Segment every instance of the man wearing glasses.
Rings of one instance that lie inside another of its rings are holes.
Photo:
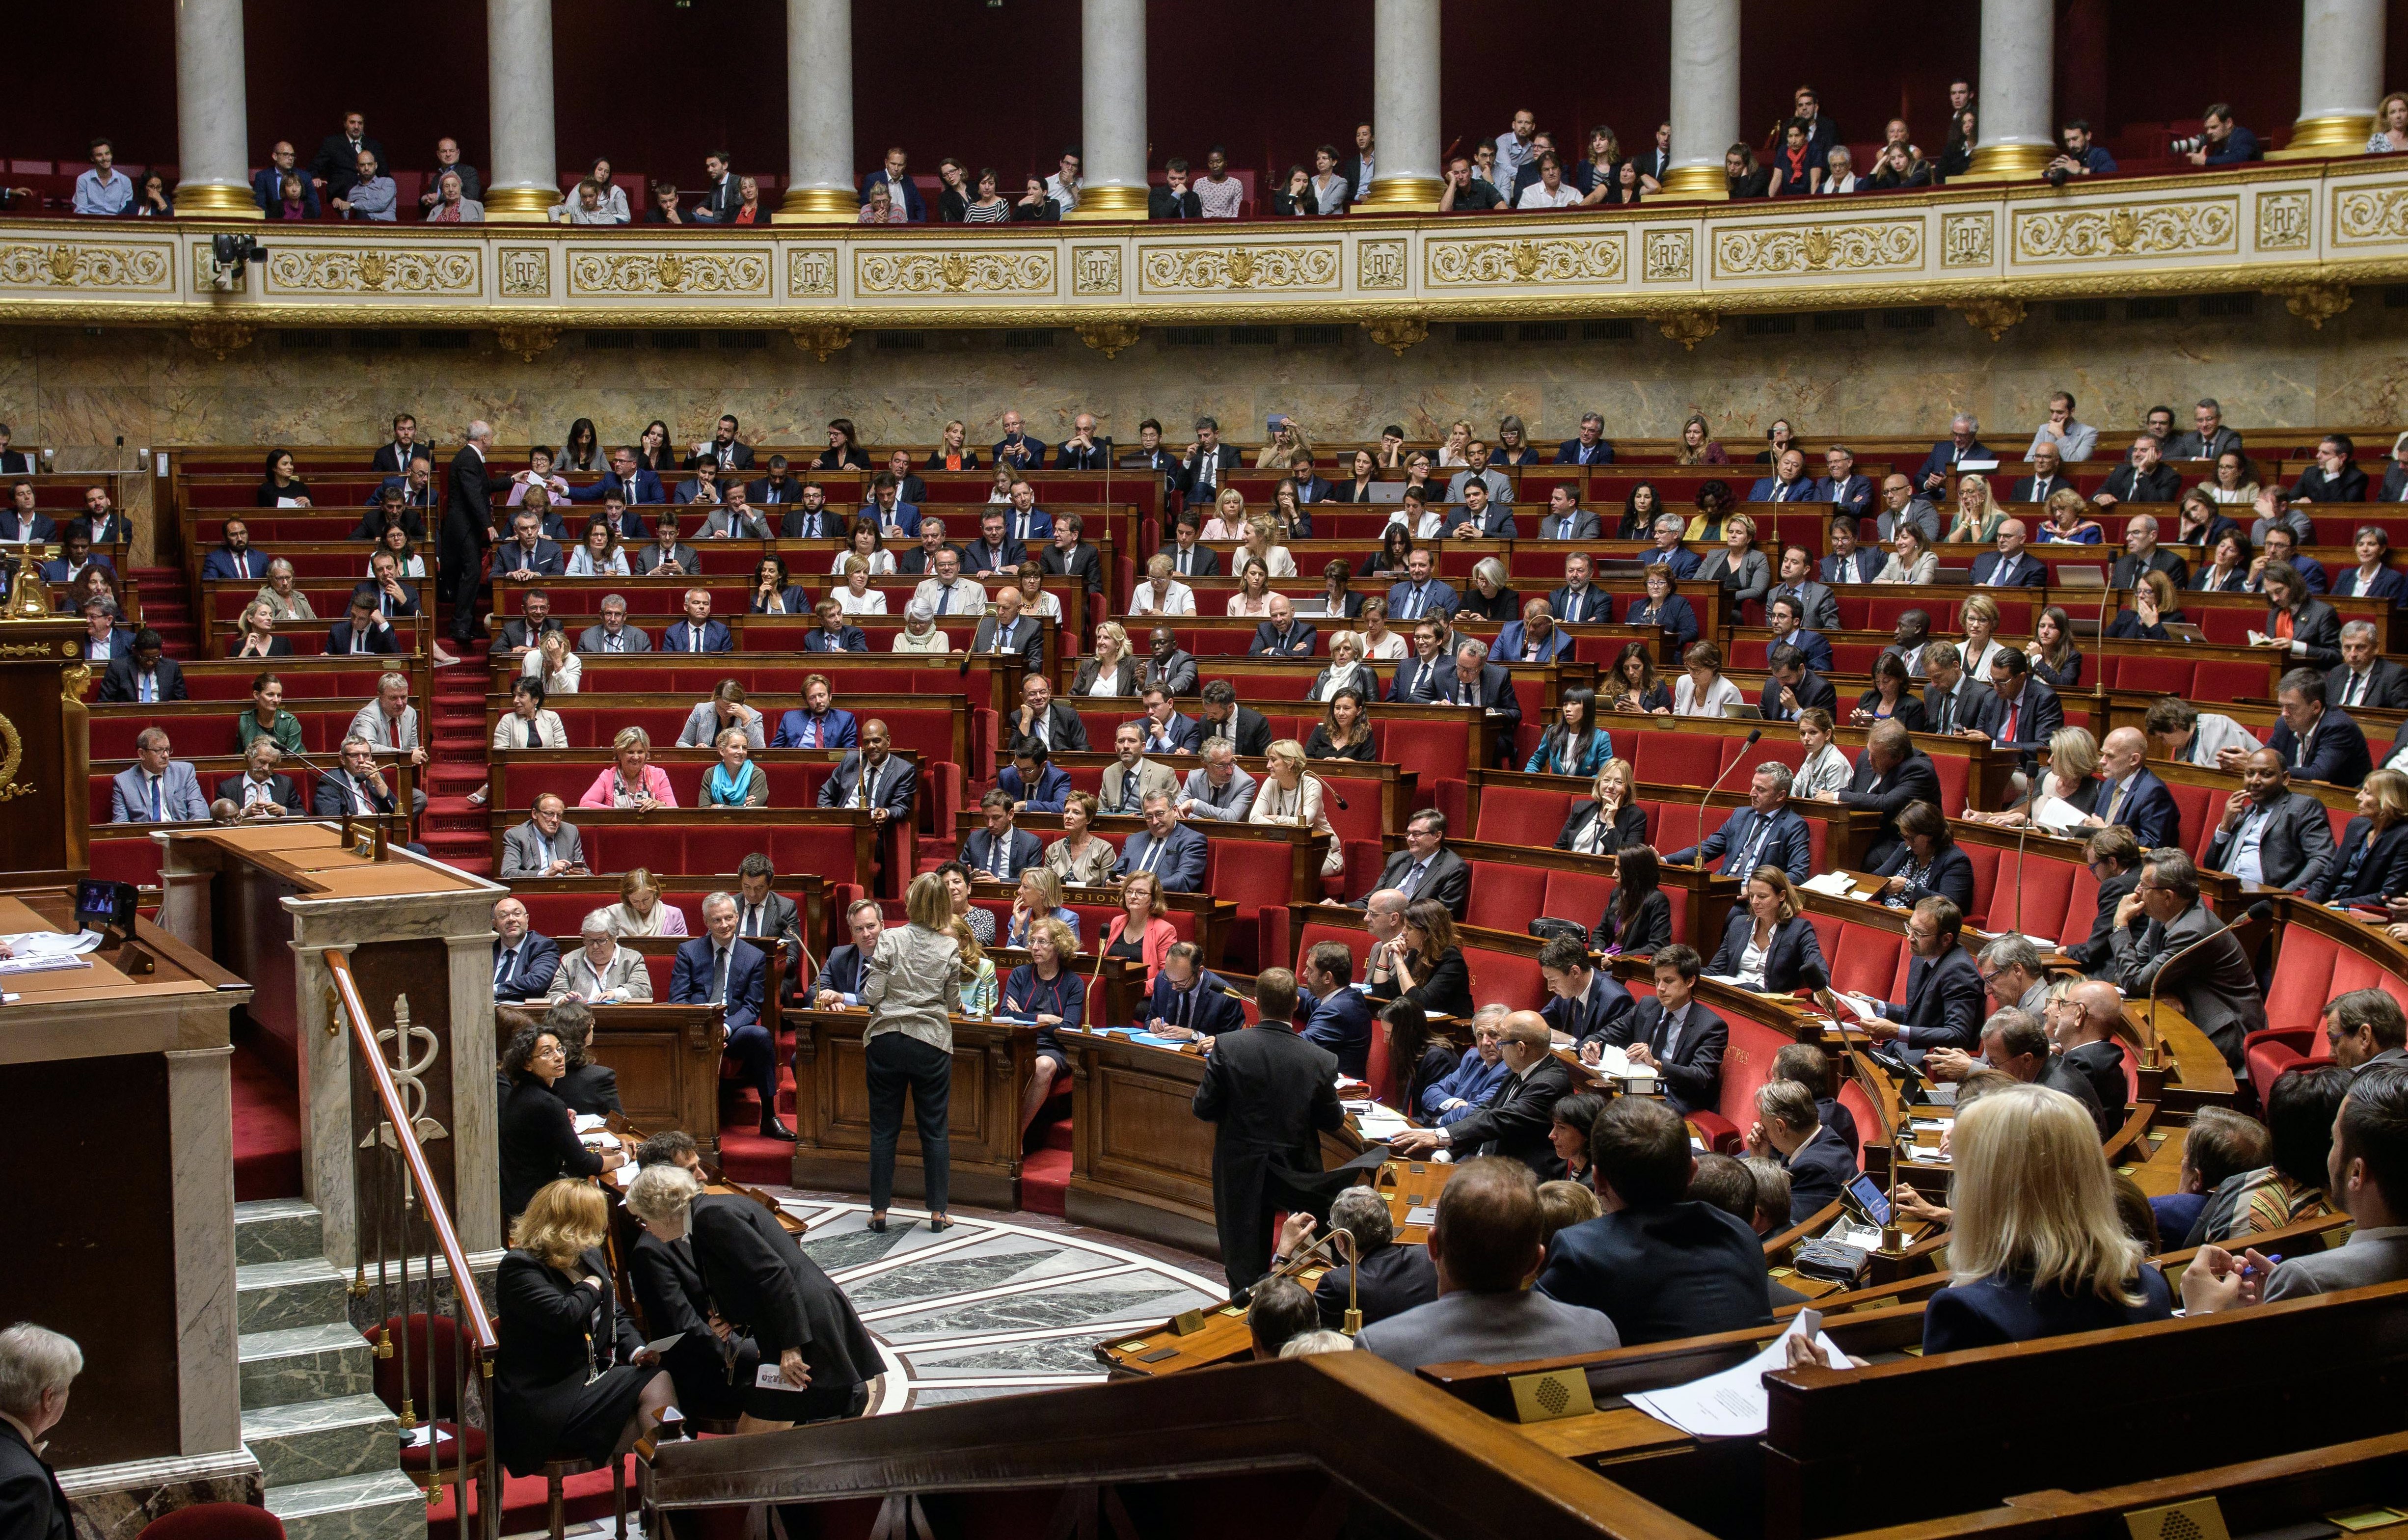
[[[2267,1026],[2265,1005],[2246,947],[2201,901],[2197,868],[2182,850],[2168,845],[2145,853],[2138,886],[2119,902],[2111,937],[2117,967],[2116,983],[2128,999],[2145,999],[2153,992],[2171,1000],[2209,1036],[2230,1066],[2240,1067],[2245,1036]],[[2143,914],[2149,922],[2136,938],[2129,923]],[[2176,954],[2205,941],[2172,968]]]

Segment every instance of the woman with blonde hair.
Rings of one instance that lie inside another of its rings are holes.
[[[1676,463],[1684,466],[1699,465],[1726,465],[1730,463],[1723,445],[1712,438],[1710,426],[1702,414],[1693,413],[1684,421],[1681,434],[1681,444],[1675,454]]]
[[[1763,864],[1748,876],[1742,889],[1742,902],[1731,910],[1720,945],[1704,971],[1709,975],[1751,990],[1784,996],[1799,987],[1822,987],[1828,984],[1828,974],[1812,922],[1803,916],[1796,890],[1784,868]]]
[[[1378,691],[1377,678],[1362,660],[1363,649],[1361,639],[1355,632],[1343,630],[1332,634],[1328,643],[1330,662],[1317,674],[1305,698],[1318,702],[1331,701],[1340,690],[1351,689],[1367,698]]]
[[[1987,1093],[1956,1117],[1949,1136],[1955,1173],[1950,1186],[1949,1286],[1934,1294],[1926,1309],[1923,1345],[1926,1355],[2016,1343],[2170,1317],[2172,1288],[2120,1223],[2112,1178],[2091,1116],[2071,1096],[2035,1085],[2017,1085]]]
[[[1959,642],[1960,660],[1971,678],[1985,685],[1990,683],[1990,665],[2000,654],[2011,650],[1996,639],[2001,616],[1997,601],[1987,594],[1975,592],[1959,605],[1963,636]]]
[[[1590,797],[1573,799],[1555,845],[1558,849],[1584,855],[1607,855],[1647,843],[1647,812],[1634,801],[1635,772],[1629,761],[1610,756],[1595,770]]]
[[[961,948],[959,1013],[965,1016],[982,1019],[991,1015],[999,987],[996,966],[977,940],[966,916],[957,914],[951,922],[948,932]]]
[[[1310,440],[1292,416],[1281,415],[1273,418],[1269,437],[1258,452],[1254,468],[1286,470],[1296,453],[1312,453]]]
[[[1133,696],[1137,693],[1138,667],[1131,654],[1126,631],[1118,622],[1103,621],[1095,627],[1093,654],[1080,664],[1071,690],[1074,696],[1103,697]]]
[[[1293,578],[1297,574],[1292,554],[1285,547],[1275,543],[1277,528],[1268,516],[1256,516],[1246,524],[1243,543],[1231,559],[1236,563],[1261,562],[1272,578]]]
[[[495,1450],[512,1476],[533,1476],[553,1461],[611,1461],[631,1448],[649,1454],[647,1440],[674,1399],[674,1383],[632,1321],[617,1308],[611,1264],[604,1253],[610,1211],[600,1188],[586,1181],[562,1179],[540,1187],[510,1226],[509,1245],[495,1276],[499,1351],[494,1378]]]
[[[1240,589],[1230,597],[1226,612],[1227,615],[1258,618],[1268,617],[1270,573],[1268,564],[1258,559],[1247,558],[1240,564]]]
[[[951,1016],[961,1004],[965,965],[962,939],[968,926],[956,927],[953,898],[943,878],[925,871],[910,881],[905,901],[908,924],[882,930],[865,969],[861,996],[870,1014],[864,1039],[870,1118],[870,1231],[886,1231],[905,1095],[912,1100],[920,1140],[924,1192],[932,1232],[948,1229],[950,1146],[947,1118],[953,1063]]]
[[[266,657],[294,655],[291,640],[273,635],[277,617],[274,605],[263,600],[255,600],[244,609],[241,620],[241,641],[232,657]]]
[[[1365,659],[1369,661],[1398,661],[1406,656],[1410,649],[1404,635],[1388,626],[1388,605],[1384,595],[1373,594],[1365,597],[1358,619],[1362,626],[1360,634]]]
[[[2051,494],[2044,505],[2046,514],[2034,539],[2042,543],[2102,544],[2104,540],[2103,527],[2088,516],[2092,506],[2072,487],[2063,487]]]
[[[1504,563],[1495,556],[1485,556],[1475,564],[1468,584],[1460,596],[1458,616],[1502,623],[1521,618],[1520,595],[1510,585],[1510,575]]]
[[[1092,832],[1092,823],[1100,811],[1100,800],[1092,793],[1074,790],[1065,801],[1061,816],[1065,834],[1048,844],[1044,853],[1045,865],[1067,885],[1074,886],[1108,886],[1118,855],[1111,843]]]
[[[523,677],[538,680],[548,695],[577,694],[580,690],[582,661],[572,650],[565,631],[544,631],[536,646],[524,655],[522,669]]]
[[[1450,468],[1466,467],[1468,463],[1467,452],[1473,431],[1468,420],[1457,419],[1451,424],[1445,439],[1439,452],[1437,462],[1438,467]]]
[[[1959,478],[1956,490],[1956,511],[1943,538],[1943,541],[1989,543],[1995,540],[1998,527],[2008,516],[1996,501],[1987,479],[1978,474],[1966,474]]]
[[[718,734],[713,744],[720,760],[703,777],[699,805],[706,808],[738,809],[766,806],[769,798],[766,773],[760,765],[750,762],[750,742],[744,727],[729,727]]]
[[[2073,726],[2059,728],[2050,739],[2049,769],[2037,788],[2041,797],[2064,801],[2085,815],[2091,813],[2099,784],[2094,778],[2101,757],[2098,742],[2086,729]],[[1970,821],[2011,828],[2028,822],[2031,799],[2028,794],[2004,811],[1993,813],[1967,809],[1963,815]]]
[[[620,886],[621,901],[605,909],[614,937],[686,937],[690,932],[682,911],[663,900],[660,883],[647,868],[638,866],[623,874]]]
[[[1325,811],[1324,782],[1309,772],[1303,744],[1293,739],[1280,739],[1266,747],[1267,770],[1249,813],[1249,823],[1304,828],[1329,841],[1321,869],[1325,877],[1343,870],[1343,851]]]
[[[1198,539],[1206,540],[1243,540],[1249,523],[1243,496],[1236,487],[1223,487],[1215,497],[1213,513],[1199,531]]]
[[[1018,878],[1014,905],[1008,921],[1007,944],[1015,949],[1025,949],[1033,927],[1047,921],[1057,921],[1068,928],[1073,938],[1073,951],[1080,929],[1080,916],[1064,902],[1062,877],[1050,867],[1038,863],[1023,869]]]
[[[2381,98],[2373,118],[2373,126],[2365,150],[2367,154],[2387,154],[2408,151],[2408,93],[2393,92]]]
[[[2310,902],[2381,909],[2391,895],[2408,892],[2408,775],[2387,768],[2372,770],[2356,793],[2357,815],[2350,819],[2336,847],[2335,856],[2305,891]]]
[[[649,736],[641,727],[631,727],[623,729],[613,738],[614,764],[602,770],[579,802],[583,807],[631,809],[644,812],[679,806],[676,796],[665,771],[650,762],[651,745]]]
[[[858,554],[847,554],[839,564],[844,583],[827,593],[845,615],[868,614],[883,615],[889,612],[885,592],[868,587],[868,579],[871,574],[871,564]]]

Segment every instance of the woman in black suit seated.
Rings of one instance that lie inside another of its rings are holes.
[[[1387,1041],[1389,1072],[1396,1083],[1397,1107],[1411,1115],[1420,1107],[1424,1091],[1457,1069],[1460,1054],[1430,1030],[1426,1013],[1410,1001],[1399,1000],[1389,1002],[1379,1014]]]
[[[510,1250],[502,1258],[494,1283],[498,1305],[494,1436],[503,1465],[514,1477],[535,1475],[552,1461],[576,1459],[600,1463],[642,1444],[674,1399],[674,1384],[632,1322],[618,1312],[604,1246],[609,1221],[608,1203],[599,1187],[582,1180],[558,1180],[538,1188],[509,1228]],[[666,1167],[680,1181],[690,1180],[673,1167]]]
[[[2061,606],[2046,606],[2036,622],[2033,640],[2025,648],[2033,674],[2060,693],[2077,687],[2080,683],[2084,661],[2082,653],[2071,644],[2070,617]]]
[[[1592,798],[1574,799],[1555,845],[1556,849],[1589,855],[1610,854],[1647,842],[1647,814],[1633,799],[1634,772],[1627,760],[1610,757],[1599,769],[1594,780]]]
[[[1955,1168],[1949,1252],[1953,1284],[1934,1294],[1926,1310],[1923,1343],[1926,1355],[2028,1341],[2169,1318],[2172,1290],[2159,1271],[2144,1264],[2143,1245],[2128,1235],[2118,1216],[2113,1179],[2091,1116],[2070,1098],[2032,1084],[1992,1089],[1957,1113],[1950,1135]]]
[[[1374,759],[1372,728],[1364,704],[1365,695],[1352,688],[1340,688],[1327,702],[1324,721],[1316,726],[1305,747],[1308,759],[1335,758],[1360,761]]]
[[[1626,625],[1653,626],[1674,633],[1683,653],[1700,636],[1698,618],[1685,597],[1680,596],[1670,567],[1659,562],[1645,569],[1645,595],[1633,600],[1624,618]]]
[[[2106,634],[2113,639],[2174,640],[2166,628],[2169,624],[2182,625],[2187,621],[2171,579],[2163,572],[2152,569],[2143,574],[2143,583],[2132,592],[2130,608],[2118,611]]]
[[[591,1008],[581,1001],[565,1000],[548,1008],[542,1024],[560,1039],[567,1068],[564,1075],[549,1088],[574,1114],[599,1115],[624,1112],[613,1070],[594,1060],[590,1055],[594,1022]]]
[[[847,1298],[780,1225],[775,1213],[746,1195],[704,1195],[693,1175],[673,1165],[655,1165],[641,1171],[626,1193],[626,1207],[649,1234],[670,1245],[686,1241],[716,1314],[711,1328],[724,1338],[748,1334],[757,1346],[763,1369],[777,1365],[782,1384],[774,1389],[752,1385],[744,1389],[738,1433],[758,1432],[857,1414],[867,1406],[867,1382],[882,1371],[881,1358]]]
[[[1370,488],[1377,476],[1377,463],[1370,451],[1359,449],[1341,458],[1340,467],[1346,475],[1333,487],[1329,500],[1340,503],[1369,504],[1371,499]]]
[[[1413,900],[1407,907],[1399,936],[1372,948],[1369,957],[1369,997],[1382,1001],[1402,999],[1432,1015],[1445,1015],[1468,1020],[1474,1012],[1469,971],[1457,942],[1455,921],[1445,905],[1431,899]]]
[[[1469,618],[1503,623],[1520,618],[1522,601],[1517,592],[1509,585],[1509,575],[1503,562],[1490,555],[1475,564],[1470,579],[1461,594],[1457,618]]]
[[[2386,898],[2408,891],[2408,776],[2386,768],[2372,771],[2357,792],[2358,813],[2348,823],[2324,872],[2305,891],[2313,902],[2383,908]]]
[[[1745,885],[1743,904],[1731,914],[1721,944],[1704,971],[1718,978],[1736,981],[1741,987],[1773,994],[1786,994],[1799,987],[1820,988],[1828,983],[1828,973],[1812,924],[1801,914],[1794,888],[1782,868],[1760,865]]]
[[[1402,581],[1408,576],[1409,557],[1414,548],[1413,537],[1410,529],[1402,523],[1392,523],[1383,528],[1379,548],[1364,559],[1357,569],[1357,575],[1366,578],[1385,578],[1392,582]]]
[[[308,486],[297,475],[293,455],[288,450],[275,449],[265,457],[263,482],[255,491],[255,505],[262,508],[291,506],[306,508],[310,506]]]
[[[1132,655],[1125,629],[1117,623],[1107,620],[1096,626],[1093,652],[1079,666],[1070,693],[1082,697],[1098,693],[1128,697],[1137,695],[1138,666]],[[1098,676],[1107,672],[1111,675],[1112,686],[1098,692],[1096,683]]]
[[[1627,540],[1644,540],[1652,539],[1655,519],[1665,510],[1652,482],[1642,481],[1631,487],[1614,538]]]
[[[1886,879],[1880,900],[1892,909],[1907,909],[1929,896],[1944,897],[1956,905],[1960,914],[1971,911],[1974,879],[1971,857],[1955,844],[1946,818],[1932,803],[1918,801],[1909,803],[1899,813],[1899,828],[1902,838],[1891,856],[1873,873]]]
[[[2208,592],[2244,592],[2255,550],[2248,536],[2237,526],[2229,526],[2221,532],[2204,559],[2193,574],[2190,585],[2194,590]]]
[[[1641,712],[1670,712],[1673,704],[1670,684],[1656,679],[1653,648],[1646,642],[1635,640],[1627,643],[1618,655],[1610,678],[1599,693],[1609,697],[1613,710]]]
[[[1872,686],[1860,696],[1849,720],[1857,727],[1869,727],[1882,720],[1895,719],[1911,732],[1924,732],[1928,724],[1923,705],[1912,689],[1911,677],[1901,655],[1894,651],[1885,651],[1877,657],[1871,671]]]
[[[2310,596],[2303,580],[2290,563],[2268,563],[2259,580],[2270,608],[2261,633],[2270,639],[2295,642],[2294,655],[2321,674],[2342,665],[2338,615],[2329,605]]]
[[[506,1226],[525,1209],[539,1188],[563,1176],[582,1178],[597,1175],[624,1162],[619,1151],[597,1152],[587,1148],[577,1137],[570,1110],[554,1089],[567,1072],[567,1058],[560,1035],[544,1025],[521,1028],[504,1052],[501,1071],[509,1087],[498,1109],[498,1160],[503,1218]]]
[[[1624,849],[1617,858],[1617,889],[1592,932],[1592,947],[1610,956],[1650,956],[1671,942],[1671,915],[1669,897],[1660,890],[1660,866],[1656,851],[1642,844]]]

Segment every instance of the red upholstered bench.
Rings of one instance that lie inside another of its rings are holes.
[[[1464,957],[1470,978],[1471,996],[1476,1003],[1502,1002],[1514,1009],[1539,1010],[1548,996],[1536,958],[1474,946],[1465,946]]]

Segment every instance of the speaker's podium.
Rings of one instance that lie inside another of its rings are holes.
[[[344,953],[372,1022],[381,1058],[415,1109],[429,1167],[471,1259],[502,1245],[497,1175],[492,909],[509,889],[379,841],[333,822],[285,821],[163,832],[161,926],[250,982],[253,991],[246,1014],[258,1050],[287,1064],[298,1083],[304,1193],[322,1212],[326,1259],[346,1270],[358,1262],[361,1221],[353,1172],[357,1151],[380,1120],[337,1006],[325,954]]]

